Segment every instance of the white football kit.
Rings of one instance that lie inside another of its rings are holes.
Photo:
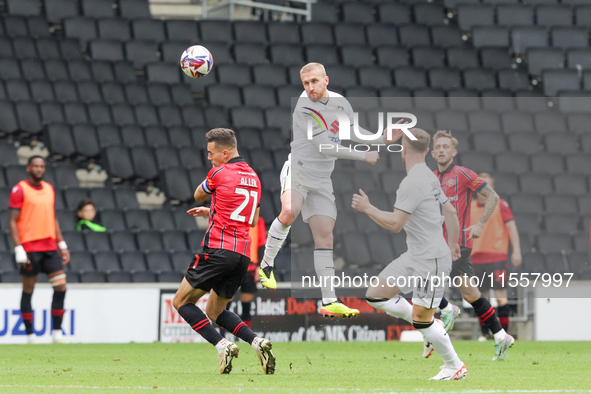
[[[442,280],[438,287],[432,287],[432,277],[437,276],[441,279],[443,275],[447,276],[451,269],[452,263],[451,252],[443,235],[442,225],[444,221],[442,206],[448,199],[441,189],[440,182],[424,162],[413,166],[398,188],[394,208],[410,214],[403,228],[405,230],[408,250],[388,265],[379,275],[388,281],[389,285],[395,285],[404,293],[413,292],[412,303],[429,308],[434,308],[438,306],[444,293],[444,284]]]
[[[353,125],[353,110],[349,102],[340,94],[328,91],[329,97],[325,100],[312,102],[304,91],[299,98],[292,116],[293,140],[291,144],[291,152],[281,171],[281,177],[282,193],[287,190],[295,190],[301,194],[305,200],[301,210],[302,218],[305,223],[312,215],[321,215],[330,217],[336,220],[337,213],[331,177],[334,166],[334,162],[340,157],[363,161],[365,157],[365,152],[350,152],[342,149],[336,152],[321,153],[319,143],[325,149],[329,144],[340,145],[338,117],[334,113],[338,111],[343,112]],[[312,124],[312,140],[308,135],[308,121]]]

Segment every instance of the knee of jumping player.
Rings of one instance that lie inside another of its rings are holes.
[[[334,238],[332,232],[325,234],[321,234],[315,237],[314,242],[315,240],[315,248],[318,249],[333,249],[333,244]]]
[[[292,211],[291,207],[285,206],[283,206],[281,212],[278,217],[279,221],[284,225],[287,226],[291,225],[293,221],[292,216]]]

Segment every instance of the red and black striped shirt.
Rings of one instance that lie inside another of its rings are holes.
[[[458,243],[460,247],[472,248],[472,240],[467,240],[468,234],[462,230],[471,225],[470,212],[471,202],[474,193],[479,192],[487,183],[473,171],[467,168],[452,163],[447,169],[442,172],[435,170],[434,174],[439,178],[442,189],[452,204],[456,209],[459,221],[460,231]],[[445,239],[447,240],[447,231],[444,224],[443,226]]]
[[[260,181],[258,176],[242,157],[236,157],[221,165],[213,168],[209,172],[203,190],[212,195],[209,220],[209,225],[201,245],[205,248],[221,249],[228,250],[250,257],[250,248],[251,238],[249,234],[250,227],[260,202],[261,190]]]

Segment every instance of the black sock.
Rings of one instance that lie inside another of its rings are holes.
[[[229,311],[225,310],[218,316],[216,323],[220,326],[223,327],[234,335],[238,337],[248,343],[252,343],[256,336],[256,334],[235,314]]]
[[[506,304],[506,305],[498,307],[498,314],[499,320],[501,325],[505,331],[508,331],[509,319],[510,308],[509,304]]]
[[[481,296],[480,298],[471,304],[476,314],[479,318],[480,322],[486,324],[493,334],[495,334],[502,330],[502,327],[495,313],[495,310],[487,299]]]
[[[251,307],[251,303],[249,302],[241,302],[242,306],[242,313],[241,318],[244,322],[248,322],[251,321],[251,310],[250,312]]]
[[[484,337],[488,336],[489,332],[489,330],[487,326],[485,324],[481,323],[480,324],[481,332]]]
[[[439,307],[441,310],[447,307],[448,305],[449,304],[447,299],[443,297],[440,302]]]
[[[33,313],[31,303],[32,294],[28,293],[22,292],[21,301],[21,313],[24,323],[26,330],[27,335],[33,334]]]
[[[53,320],[53,329],[56,330],[62,329],[61,328],[64,312],[64,307],[65,291],[58,291],[54,290],[52,303],[51,308],[51,313]]]
[[[226,329],[220,326],[218,326],[219,328],[219,332],[222,337],[225,337],[226,333]],[[225,309],[228,310],[230,309],[231,303],[232,302],[228,302]]]
[[[202,310],[194,304],[189,303],[182,306],[178,309],[179,314],[185,319],[190,326],[206,340],[215,346],[218,342],[222,340],[223,338],[211,324],[208,318]]]

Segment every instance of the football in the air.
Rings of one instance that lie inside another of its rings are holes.
[[[206,76],[211,71],[213,64],[213,58],[209,50],[204,47],[199,45],[189,47],[183,53],[180,60],[180,65],[184,73],[191,78],[200,78]]]

